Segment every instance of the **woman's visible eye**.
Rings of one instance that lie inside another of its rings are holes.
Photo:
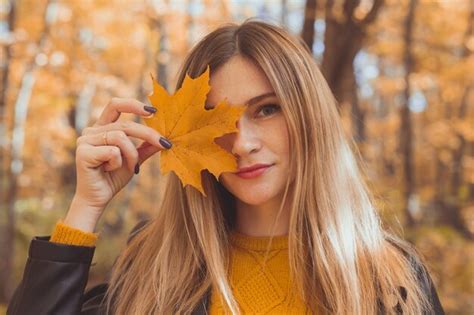
[[[264,117],[269,116],[276,112],[280,110],[280,106],[275,104],[267,104],[259,107],[257,111],[257,116],[258,114],[258,113],[262,112]]]

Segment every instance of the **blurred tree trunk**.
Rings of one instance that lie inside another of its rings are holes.
[[[468,194],[467,199],[472,201],[473,199],[474,201],[474,181],[473,183],[472,181],[468,183]],[[471,142],[469,146],[468,151],[469,156],[474,156],[474,142]]]
[[[14,213],[11,212],[7,201],[8,173],[8,160],[7,158],[9,142],[7,130],[7,125],[6,116],[10,74],[10,64],[12,56],[12,48],[13,42],[8,42],[2,47],[4,59],[2,62],[2,72],[0,90],[0,234],[0,279],[2,279],[0,286],[0,304],[8,301],[10,295],[9,292],[11,285],[11,280],[10,276],[12,269],[12,259],[10,256],[10,251],[13,247],[13,234],[11,224],[14,223]],[[12,39],[15,27],[16,13],[16,1],[10,0],[8,6],[10,9],[7,16],[7,28],[8,34]]]
[[[316,15],[317,5],[316,0],[307,0],[304,12],[304,19],[303,28],[302,30],[301,37],[308,47],[311,52],[313,50],[312,49],[314,41],[314,26]]]
[[[400,118],[401,122],[400,129],[400,142],[399,147],[402,158],[403,170],[403,203],[407,226],[414,226],[416,222],[413,213],[414,210],[409,202],[415,197],[415,175],[413,151],[412,149],[413,143],[413,137],[411,115],[409,104],[411,92],[411,84],[410,75],[413,70],[412,41],[413,35],[413,28],[415,12],[417,4],[417,0],[410,0],[409,4],[408,13],[405,20],[404,49],[405,82],[404,99],[404,103],[400,110]]]
[[[6,170],[5,159],[8,143],[8,139],[6,119],[7,103],[7,96],[9,85],[10,64],[12,56],[12,50],[13,40],[7,43],[2,47],[4,59],[1,64],[2,70],[0,89],[0,201],[1,199],[0,208],[0,212],[4,206],[3,201],[6,200],[5,190],[7,186],[6,177]],[[8,36],[12,39],[15,28],[16,12],[16,1],[10,0],[7,6],[10,8],[6,20]],[[1,263],[0,265],[0,269],[2,269]]]
[[[453,169],[451,181],[451,194],[454,198],[457,196],[461,187],[463,183],[462,178],[462,171],[463,159],[465,154],[466,146],[467,145],[466,140],[462,135],[458,135],[458,137],[460,144],[458,148],[453,155]],[[470,57],[471,53],[468,47],[468,43],[473,35],[474,19],[474,1],[471,1],[469,20],[468,21],[466,30],[464,34],[462,52],[462,58],[466,59]],[[458,113],[456,118],[461,119],[466,117],[468,108],[468,101],[470,93],[472,90],[472,86],[468,85],[464,89],[463,95],[462,95]]]
[[[96,81],[92,78],[85,83],[76,99],[74,110],[74,126],[73,124],[77,136],[81,135],[83,130],[89,124],[92,108],[92,100],[95,94],[96,88]]]
[[[68,116],[69,124],[75,131],[76,138],[81,136],[83,128],[87,127],[90,118],[92,105],[91,103],[96,91],[96,83],[94,80],[93,75],[92,78],[85,82],[79,93],[71,93],[71,99],[74,99],[74,105],[69,109]],[[73,192],[75,188],[76,179],[75,162],[75,158],[76,145],[69,147],[69,154],[72,158],[70,162],[64,164],[60,169],[62,186],[64,189],[64,193]]]
[[[6,116],[9,84],[10,65],[12,54],[12,43],[7,42],[3,47],[2,76],[0,88],[0,233],[2,234],[0,237],[0,279],[2,279],[0,286],[0,303],[7,303],[10,296],[11,280],[10,276],[13,268],[13,259],[10,252],[13,248],[14,240],[14,224],[14,213],[12,213],[7,201],[8,173],[7,158],[9,141],[8,137]],[[7,26],[8,36],[13,38],[13,32],[15,28],[15,24],[16,4],[15,0],[10,0],[7,6],[10,10],[7,16]]]
[[[170,53],[169,48],[169,44],[167,31],[163,24],[161,19],[157,25],[159,31],[158,54],[160,55],[169,56]],[[158,61],[156,68],[157,76],[158,83],[166,89],[168,90],[169,87],[168,82],[168,69],[166,60],[161,59],[157,59]],[[149,194],[150,198],[150,203],[153,205],[157,204],[159,200],[159,196],[162,194],[161,180],[154,180],[151,185]],[[159,168],[159,164],[152,164],[150,167],[150,172],[152,177],[157,179],[161,177],[160,169]],[[194,19],[190,19],[190,23],[194,23]]]
[[[9,297],[8,290],[8,283],[4,283],[3,279],[9,281],[9,275],[12,270],[12,260],[8,257],[10,249],[12,245],[12,241],[9,235],[11,231],[8,231],[9,222],[14,222],[14,218],[8,208],[6,188],[8,187],[7,166],[8,159],[4,159],[7,155],[8,137],[6,120],[7,102],[7,96],[9,85],[10,59],[12,54],[11,49],[11,43],[7,43],[3,48],[4,59],[2,62],[2,73],[0,89],[0,233],[2,234],[0,237],[0,279],[2,279],[0,286],[0,303],[7,303]],[[15,25],[15,17],[16,9],[14,0],[10,0],[9,3],[10,10],[7,17],[7,29],[10,35],[13,33]]]
[[[382,175],[389,177],[394,177],[396,168],[394,164],[393,154],[390,152],[390,148],[387,148],[386,140],[383,135],[378,140],[380,146],[382,171]],[[374,115],[372,118],[378,120],[386,120],[390,114],[390,98],[383,94],[379,94],[379,106],[376,105]],[[383,60],[379,58],[378,63],[378,67],[380,71],[380,76],[385,76],[387,71],[387,67]]]
[[[10,162],[10,166],[7,170],[8,191],[6,200],[7,212],[7,221],[5,226],[1,229],[4,233],[3,238],[4,242],[2,249],[0,247],[2,263],[1,277],[3,280],[0,284],[4,298],[9,299],[12,293],[12,276],[14,251],[16,218],[15,212],[15,203],[17,199],[18,186],[17,185],[18,176],[21,174],[23,167],[22,150],[23,152],[25,125],[29,102],[35,81],[34,69],[29,68],[23,76],[20,89],[14,109],[15,112],[14,117],[10,155],[9,158]]]
[[[457,200],[459,199],[458,196],[460,189],[463,183],[462,172],[462,167],[465,154],[466,154],[467,144],[465,137],[462,135],[458,135],[459,147],[454,151],[453,156],[453,163],[451,179],[450,186],[450,194]],[[457,118],[461,119],[467,115],[467,106],[469,95],[472,89],[471,86],[467,86],[464,90]]]
[[[0,279],[3,279],[0,284],[0,303],[6,303],[9,297],[8,290],[8,284],[4,279],[8,281],[12,268],[12,259],[6,257],[10,255],[9,251],[12,247],[11,229],[9,224],[14,223],[14,214],[10,212],[8,207],[6,190],[8,186],[7,165],[8,159],[5,159],[7,152],[7,147],[9,142],[8,138],[6,118],[7,104],[7,94],[9,89],[10,69],[10,64],[12,56],[12,46],[13,42],[9,42],[3,48],[4,59],[2,62],[2,72],[0,90],[0,233],[2,234],[0,237]],[[9,36],[13,37],[13,33],[15,28],[16,12],[16,1],[10,0],[8,5],[10,9],[7,18],[7,29]]]
[[[69,99],[74,100],[73,104],[69,109],[67,114],[69,124],[75,131],[76,138],[82,135],[83,129],[88,126],[90,120],[92,109],[92,101],[97,88],[96,78],[94,74],[89,74],[88,78],[84,83],[82,87],[76,86],[73,75],[69,75],[64,78],[68,86],[72,87],[69,91]],[[68,65],[71,74],[78,70],[74,68],[83,61],[83,50],[90,54],[94,53],[89,44],[82,43],[80,39],[82,28],[79,16],[73,15],[72,17],[71,24],[74,25],[74,32],[76,35],[71,40],[70,44],[72,48],[70,57],[71,61]],[[76,178],[75,157],[76,145],[67,147],[71,158],[69,162],[62,165],[60,173],[62,186],[66,195],[75,191]]]
[[[354,137],[357,142],[364,141],[366,137],[364,128],[365,122],[365,112],[360,106],[357,95],[357,85],[355,77],[353,62],[358,52],[361,50],[368,26],[374,22],[383,4],[383,0],[374,0],[373,4],[369,12],[361,19],[356,18],[354,14],[357,7],[360,1],[356,0],[345,0],[343,7],[342,18],[334,14],[334,0],[327,0],[325,8],[325,14],[326,28],[324,42],[325,47],[321,69],[335,96],[339,103],[348,103],[352,105]]]
[[[157,69],[156,70],[158,83],[166,89],[168,89],[167,74],[167,65],[166,60],[168,59],[167,56],[169,56],[169,45],[168,38],[165,27],[162,20],[159,18],[155,21],[155,25],[159,33],[160,37],[158,43]]]
[[[459,146],[454,151],[452,155],[453,156],[451,177],[447,184],[449,185],[448,190],[445,195],[442,219],[443,222],[451,225],[466,236],[466,238],[473,239],[474,235],[467,225],[461,213],[461,209],[466,205],[465,200],[470,200],[469,198],[460,198],[460,191],[464,183],[462,169],[463,165],[463,161],[468,149],[467,142],[464,136],[458,133],[457,137],[459,142]],[[463,39],[463,44],[461,58],[464,59],[470,58],[471,53],[467,45],[473,34],[474,18],[474,1],[471,1],[471,8],[466,30]],[[472,86],[468,85],[464,89],[460,102],[459,109],[455,117],[460,120],[464,118],[468,113],[468,104],[469,96],[472,90]],[[466,197],[469,197],[469,188],[468,189],[468,193]]]
[[[2,300],[9,300],[13,292],[12,273],[13,275],[13,258],[15,255],[15,250],[14,246],[15,240],[15,230],[16,224],[15,219],[15,205],[17,198],[18,187],[17,185],[18,177],[21,173],[23,168],[23,158],[22,158],[25,134],[25,124],[27,116],[29,103],[36,79],[35,74],[37,67],[34,56],[27,65],[21,81],[19,91],[14,106],[13,125],[11,145],[7,159],[9,166],[6,174],[8,185],[8,191],[6,200],[7,220],[0,230],[3,232],[2,238],[4,242],[0,248],[0,277],[2,280],[0,283],[0,292]],[[45,28],[40,37],[38,43],[38,49],[36,55],[42,52],[45,44],[45,40],[49,32],[49,24],[48,9],[50,3],[48,1],[45,6],[44,21]]]

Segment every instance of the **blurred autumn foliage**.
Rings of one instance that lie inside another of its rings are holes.
[[[216,1],[206,0],[151,1],[0,0],[0,83],[0,303],[7,303],[22,274],[30,240],[35,235],[49,235],[56,221],[65,215],[75,188],[75,140],[85,127],[96,119],[111,97],[133,97],[147,103],[146,95],[151,92],[150,72],[172,92],[180,62],[196,41],[220,24],[233,21],[240,22],[251,16],[283,25],[303,39],[311,49],[339,102],[339,108],[347,133],[355,138],[367,168],[368,181],[374,192],[386,227],[413,243],[426,258],[445,310],[450,314],[473,314],[474,310],[474,115],[473,101],[474,37],[473,31],[474,0],[319,0]],[[99,223],[100,238],[90,275],[90,285],[105,278],[130,229],[136,222],[152,214],[161,194],[159,166],[156,156],[144,164],[140,173],[113,200]],[[130,115],[122,119],[136,119]]]

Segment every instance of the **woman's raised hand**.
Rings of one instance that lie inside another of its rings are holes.
[[[103,211],[109,202],[130,180],[134,173],[138,173],[140,164],[157,152],[171,147],[171,143],[155,130],[145,125],[131,121],[117,121],[122,113],[130,113],[146,117],[154,114],[156,109],[133,99],[113,98],[103,111],[97,122],[92,126],[84,129],[81,136],[77,138],[76,159],[77,182],[75,194],[68,212],[64,221],[65,224],[87,231],[92,232]],[[144,141],[137,149],[129,137],[137,138]]]

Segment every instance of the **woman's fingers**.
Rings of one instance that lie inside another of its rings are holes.
[[[88,163],[90,167],[97,167],[104,163],[104,171],[112,171],[122,167],[123,160],[122,157],[123,155],[127,161],[127,167],[134,172],[136,163],[140,165],[150,157],[161,149],[147,142],[143,142],[139,147],[135,148],[131,141],[127,144],[120,143],[120,140],[116,141],[117,137],[113,136],[111,141],[108,140],[108,146],[96,144],[99,143],[98,135],[91,135],[86,137],[84,136],[78,142],[77,158]]]
[[[85,143],[89,145],[108,148],[110,147],[118,149],[120,154],[124,156],[126,160],[128,169],[129,169],[133,172],[136,164],[139,162],[139,156],[138,152],[133,143],[123,131],[117,130],[107,131],[107,145],[105,145],[104,140],[104,133],[99,134],[91,134],[79,137],[77,140],[77,144],[78,148],[81,144]],[[110,151],[111,154],[115,153],[115,151]],[[106,166],[105,170],[110,171]],[[115,157],[112,158],[116,159]]]
[[[122,113],[133,113],[142,116],[148,116],[156,112],[156,108],[147,105],[135,99],[129,98],[112,98],[110,102],[106,106],[94,126],[100,126],[109,124],[113,122],[117,121],[121,114]]]
[[[78,146],[76,154],[76,161],[81,161],[85,162],[87,167],[97,167],[104,164],[104,171],[111,171],[121,168],[123,163],[121,152],[119,148],[115,146],[96,146],[85,143],[82,146]]]
[[[133,172],[136,164],[140,164],[155,153],[163,149],[169,149],[172,145],[167,141],[162,139],[162,135],[152,128],[142,124],[131,121],[117,121],[122,113],[131,113],[146,117],[156,113],[156,108],[144,104],[135,99],[121,98],[112,98],[110,102],[104,109],[96,123],[92,126],[84,129],[81,136],[77,139],[78,155],[87,158],[91,166],[97,166],[105,163],[103,168],[107,171],[112,171],[122,166],[124,157],[128,169]],[[129,137],[137,138],[144,141],[137,149]],[[90,149],[91,146],[99,149]],[[85,147],[90,150],[84,150]]]
[[[102,126],[92,127],[88,127],[83,130],[83,135],[98,134],[102,134],[106,131],[117,130],[123,131],[127,135],[136,138],[140,139],[149,143],[162,149],[169,149],[161,144],[160,141],[161,135],[157,131],[150,127],[146,126],[142,124],[131,121],[121,121],[119,122],[112,123]]]

